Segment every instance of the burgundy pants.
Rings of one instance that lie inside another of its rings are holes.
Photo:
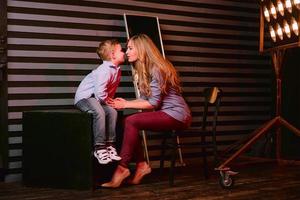
[[[128,167],[129,162],[135,159],[136,163],[140,162],[145,161],[141,140],[139,133],[140,130],[159,131],[170,131],[174,129],[183,129],[188,126],[184,123],[179,121],[173,118],[167,114],[161,111],[156,111],[152,112],[147,112],[137,113],[129,116],[125,118],[123,141],[121,150],[120,155],[122,159],[119,164],[125,167]]]

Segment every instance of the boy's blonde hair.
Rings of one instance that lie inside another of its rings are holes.
[[[100,43],[99,46],[96,51],[99,57],[103,60],[111,60],[111,56],[110,55],[111,53],[114,49],[117,44],[121,44],[120,43],[118,40],[114,39],[109,39],[107,40],[106,40]]]

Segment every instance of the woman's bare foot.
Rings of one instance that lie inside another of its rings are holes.
[[[130,173],[129,169],[124,167],[120,165],[118,165],[115,171],[111,181],[103,184],[100,186],[110,188],[115,188],[119,187],[124,180],[125,179],[130,175]]]
[[[132,184],[140,184],[140,183],[144,176],[151,173],[151,167],[145,162],[140,162],[142,163],[138,163],[137,166],[135,174],[133,178],[131,179],[129,179],[127,183]]]

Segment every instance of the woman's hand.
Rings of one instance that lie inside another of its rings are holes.
[[[114,99],[107,99],[106,102],[108,105],[118,110],[125,109],[134,109],[151,110],[155,108],[146,100],[142,99],[129,100],[129,101],[122,98],[116,98]]]
[[[125,105],[127,101],[125,99],[121,98],[117,98],[115,99],[108,99],[107,102],[108,105],[118,110],[124,109],[125,107]]]

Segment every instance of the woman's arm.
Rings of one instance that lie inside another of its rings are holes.
[[[116,98],[116,99],[109,101],[108,104],[109,105],[116,109],[124,109],[128,108],[133,109],[138,109],[147,110],[154,109],[153,105],[150,104],[147,100],[141,99],[129,100],[131,101],[126,100],[122,98]]]
[[[121,98],[117,98],[112,101],[111,100],[108,104],[116,109],[124,109],[128,108],[133,109],[138,109],[147,110],[156,109],[160,107],[161,106],[162,98],[162,94],[160,86],[160,78],[161,80],[160,74],[155,73],[152,79],[151,83],[150,81],[151,96],[147,97],[143,95],[141,95],[139,99],[137,99],[129,101],[126,100]]]

